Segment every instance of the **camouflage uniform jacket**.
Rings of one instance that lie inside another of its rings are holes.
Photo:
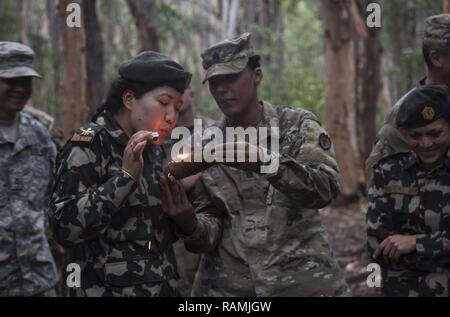
[[[270,174],[260,174],[244,171],[221,165],[217,165],[205,171],[201,181],[195,189],[193,204],[198,216],[199,224],[191,236],[182,236],[189,251],[203,253],[192,291],[192,296],[331,296],[346,293],[347,287],[337,263],[333,260],[318,210],[328,204],[339,192],[339,174],[330,140],[311,112],[287,107],[276,107],[264,102],[264,116],[258,127],[280,127],[280,164],[278,170]],[[224,130],[227,120],[223,119],[215,125]],[[319,144],[319,139],[324,140],[322,148]]]
[[[122,156],[129,139],[110,114],[105,113],[94,123],[90,123],[81,128],[65,146],[59,156],[56,180],[50,207],[50,221],[55,239],[66,248],[66,264],[77,263],[81,268],[81,288],[68,288],[70,296],[170,296],[175,294],[178,277],[172,245],[175,236],[172,223],[162,211],[160,198],[161,190],[157,177],[161,169],[162,156],[160,147],[152,146],[147,147],[144,153],[144,168],[143,175],[138,183],[121,170]]]
[[[383,276],[382,287],[383,293],[388,296],[449,296],[450,244],[450,155],[440,167],[430,171],[422,167],[415,154],[411,152],[397,154],[381,160],[375,167],[373,183],[369,190],[369,201],[367,219],[367,227],[369,251],[371,255],[381,241],[393,234],[416,235],[417,239],[415,252],[402,256],[399,264],[395,266],[387,264],[381,256],[376,259],[382,267]]]
[[[46,220],[44,212],[48,196],[51,176],[56,154],[55,148],[45,128],[37,121],[22,111],[19,115],[19,131],[18,138],[11,152],[6,148],[12,145],[8,144],[0,130],[0,272],[0,296],[32,296],[46,291],[54,287],[58,280],[55,265],[44,233]]]

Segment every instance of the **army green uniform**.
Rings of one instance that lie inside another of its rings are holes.
[[[450,155],[442,165],[430,172],[422,166],[415,155],[411,153],[400,153],[383,159],[375,166],[373,184],[369,190],[369,201],[367,218],[369,251],[372,254],[380,242],[392,234],[417,235],[416,251],[401,257],[400,265],[394,267],[384,262],[381,254],[377,259],[383,269],[382,289],[385,296],[449,296],[450,258]]]
[[[203,253],[192,291],[192,296],[333,296],[346,294],[348,290],[339,267],[332,257],[318,209],[328,204],[339,192],[339,174],[330,140],[312,113],[288,107],[275,107],[264,101],[263,106],[263,119],[256,127],[280,127],[280,164],[278,170],[270,174],[259,174],[221,165],[216,165],[205,171],[200,184],[195,189],[193,203],[199,223],[192,235],[182,236],[189,251]],[[214,124],[224,131],[227,125],[225,118]]]
[[[175,296],[178,278],[172,245],[174,238],[171,220],[162,212],[160,197],[161,191],[157,176],[161,171],[162,158],[160,146],[148,146],[144,152],[144,172],[138,184],[121,169],[123,153],[129,139],[110,114],[104,112],[96,121],[81,128],[65,146],[59,156],[59,165],[50,210],[50,220],[55,239],[66,248],[66,264],[75,263],[81,265],[81,288],[68,289],[69,295],[84,296]]]

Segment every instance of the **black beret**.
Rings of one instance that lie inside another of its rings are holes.
[[[407,95],[401,104],[396,119],[396,123],[398,127],[409,128],[417,128],[422,127],[439,119],[448,117],[450,113],[450,102],[448,94],[448,87],[445,85],[439,84],[433,84],[431,85],[425,85],[417,87]]]
[[[153,51],[147,51],[141,53],[122,63],[119,68],[119,75],[126,81],[154,86],[167,85],[182,93],[189,85],[192,73],[186,72],[182,66],[167,56]]]

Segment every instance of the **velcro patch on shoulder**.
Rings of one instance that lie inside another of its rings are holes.
[[[72,138],[71,139],[72,142],[91,143],[92,142],[97,131],[98,130],[90,126],[86,127],[83,127],[76,131]]]

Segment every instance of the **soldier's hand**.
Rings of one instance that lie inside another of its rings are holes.
[[[149,141],[151,140],[151,132],[145,131],[139,131],[132,136],[129,141],[124,151],[122,169],[132,177],[135,181],[139,181],[142,174],[144,162],[142,154],[144,149]]]
[[[194,187],[197,182],[201,177],[203,173],[201,172],[194,175],[186,177],[180,180],[182,186],[185,191],[189,191],[190,189]]]
[[[183,234],[188,235],[193,233],[197,225],[197,220],[195,211],[188,199],[185,191],[181,182],[176,180],[172,175],[168,177],[162,177],[161,181],[163,189],[162,194],[162,205],[163,211],[173,219]]]
[[[388,237],[382,241],[374,252],[373,257],[376,258],[382,253],[386,261],[393,264],[397,264],[400,259],[401,255],[410,253],[416,250],[416,235],[393,235]]]

